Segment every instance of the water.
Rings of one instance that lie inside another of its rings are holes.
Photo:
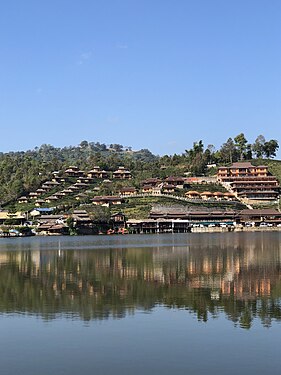
[[[0,239],[0,352],[1,374],[9,375],[90,374],[245,374],[279,374],[281,363],[280,351],[281,333],[281,232],[254,233],[185,234],[165,235],[58,237]]]

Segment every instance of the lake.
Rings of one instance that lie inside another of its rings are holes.
[[[281,232],[245,233],[202,233],[147,235],[66,237],[44,237],[0,239],[0,324],[1,340],[0,353],[1,373],[6,375],[115,374],[217,374],[279,374],[281,365],[280,347],[281,343]]]

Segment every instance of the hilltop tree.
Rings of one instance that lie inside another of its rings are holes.
[[[220,150],[220,155],[222,163],[223,162],[229,163],[227,162],[233,163],[233,161],[236,161],[237,157],[237,151],[234,142],[232,138],[228,138],[228,139],[222,146]]]
[[[244,133],[241,133],[234,138],[235,146],[236,146],[240,156],[240,160],[243,160],[244,156],[245,156],[245,152],[247,148],[247,142],[248,142],[244,135]]]
[[[262,158],[264,154],[264,145],[266,141],[264,136],[263,135],[259,135],[256,139],[252,146],[252,150],[254,154],[257,158]]]
[[[263,146],[264,153],[267,158],[271,158],[276,156],[276,153],[279,147],[277,140],[273,140],[273,139],[269,141],[264,143],[264,148]]]
[[[205,154],[204,156],[204,146],[202,140],[198,141],[200,142],[194,142],[193,144],[193,148],[189,150],[186,150],[186,156],[188,161],[189,167],[190,172],[195,175],[201,175],[205,173],[207,168],[207,158]]]

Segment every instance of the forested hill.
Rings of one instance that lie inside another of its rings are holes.
[[[193,147],[180,154],[158,156],[146,149],[135,151],[131,148],[118,144],[107,145],[102,143],[83,141],[77,146],[73,146],[60,148],[45,144],[32,150],[18,152],[0,153],[0,205],[4,204],[39,188],[41,183],[49,179],[54,171],[64,171],[69,165],[74,165],[87,172],[95,166],[99,166],[108,171],[113,171],[122,166],[131,171],[133,178],[133,185],[137,187],[141,180],[151,177],[183,176],[186,172],[196,176],[216,173],[216,168],[209,168],[212,166],[228,164],[240,160],[251,160],[255,163],[268,164],[271,172],[281,179],[281,164],[273,160],[279,147],[277,140],[266,141],[263,135],[259,135],[253,144],[249,144],[242,132],[233,139],[229,138],[217,151],[213,145],[204,146],[202,140],[193,143]]]
[[[36,189],[40,186],[41,182],[49,178],[52,172],[66,169],[69,165],[76,165],[81,169],[88,170],[98,164],[102,169],[115,170],[121,165],[131,170],[133,173],[138,171],[142,172],[149,171],[149,176],[154,168],[158,170],[160,158],[152,154],[149,150],[145,149],[134,151],[129,147],[126,148],[119,144],[115,144],[108,146],[104,144],[82,141],[79,146],[73,146],[61,148],[57,148],[46,144],[31,150],[19,152],[0,153],[0,204],[12,200],[28,192]]]

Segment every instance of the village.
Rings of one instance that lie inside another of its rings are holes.
[[[169,176],[165,178],[148,178],[137,184],[131,172],[121,165],[116,171],[105,170],[96,165],[88,171],[81,170],[76,166],[70,166],[63,171],[53,171],[50,180],[44,181],[38,189],[18,198],[14,205],[18,210],[11,211],[4,208],[0,211],[1,237],[7,237],[33,235],[104,234],[151,233],[178,233],[211,231],[272,230],[281,230],[281,214],[278,208],[280,185],[276,177],[270,173],[266,165],[255,166],[248,162],[236,162],[229,166],[218,167],[216,175],[212,176],[193,177],[187,173],[182,176]],[[127,207],[140,200],[153,199],[147,217],[134,217],[126,212]],[[100,195],[101,191],[107,191],[107,195]]]

